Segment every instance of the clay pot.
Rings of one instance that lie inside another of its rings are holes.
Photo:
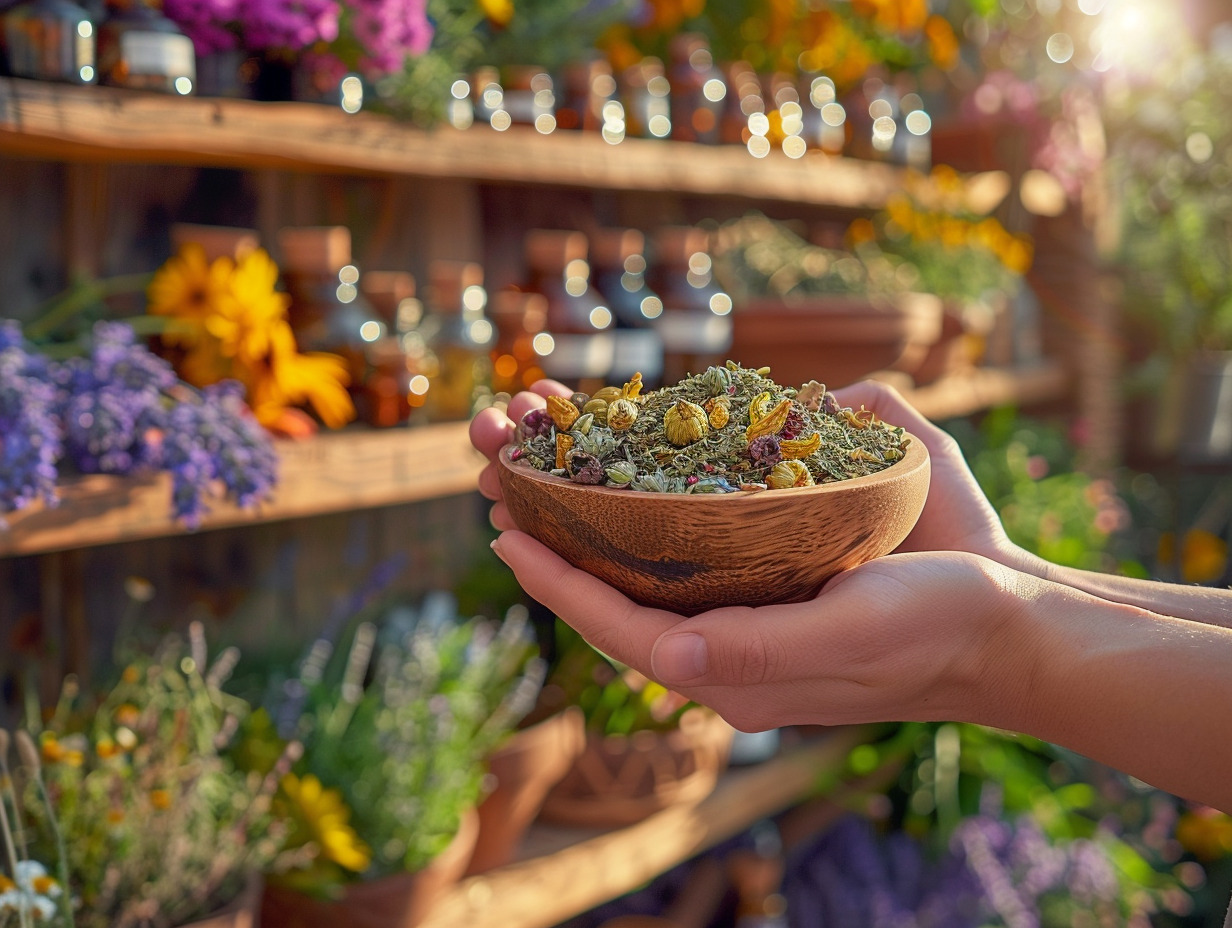
[[[495,787],[478,807],[479,833],[474,852],[466,869],[466,875],[477,874],[505,864],[514,859],[521,840],[538,814],[549,791],[567,774],[581,754],[586,744],[583,712],[576,706],[570,706],[543,720],[517,732],[489,760],[489,773],[496,781]]]
[[[814,486],[749,493],[711,494],[653,493],[578,484],[509,460],[511,444],[498,454],[498,471],[504,499],[517,525],[575,566],[604,580],[641,604],[690,615],[725,605],[762,605],[809,600],[835,574],[892,551],[910,532],[923,508],[929,485],[930,465],[927,449],[913,438],[901,460],[875,474]]]
[[[932,294],[904,294],[894,299],[835,294],[786,299],[759,299],[742,302],[732,314],[732,339],[728,357],[751,368],[768,364],[777,383],[798,386],[810,380],[818,380],[833,389],[864,379],[873,372],[892,368],[912,373],[913,366],[923,360],[928,348],[941,336],[942,302]]]
[[[539,815],[543,821],[582,827],[625,827],[674,804],[698,802],[710,794],[727,764],[733,730],[727,722],[709,710],[697,706],[684,712],[677,728],[664,732],[640,731],[624,737],[588,733],[585,749],[565,777],[550,792]]]
[[[260,928],[413,928],[421,923],[444,892],[461,878],[472,855],[479,830],[479,815],[473,809],[462,817],[458,831],[449,845],[423,869],[414,873],[403,873],[348,885],[341,899],[335,900],[318,899],[293,890],[271,885],[266,887],[261,908]]]

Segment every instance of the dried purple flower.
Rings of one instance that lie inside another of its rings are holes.
[[[826,414],[832,416],[837,414],[841,408],[834,394],[827,391],[824,394],[821,401],[821,411]]]
[[[585,452],[574,450],[567,455],[566,462],[566,467],[573,482],[590,485],[598,485],[604,483],[606,479],[606,472],[602,464],[596,456]]]
[[[752,461],[763,466],[773,466],[783,460],[781,451],[779,438],[773,434],[755,438],[748,446],[748,452]]]
[[[807,423],[806,412],[799,404],[791,403],[785,423],[779,434],[784,439],[791,440],[796,438],[805,430]]]
[[[532,409],[523,416],[517,430],[517,440],[522,441],[527,441],[533,438],[546,436],[550,434],[554,424],[546,409]]]

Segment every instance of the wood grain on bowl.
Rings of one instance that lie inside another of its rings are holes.
[[[607,582],[641,604],[688,615],[725,605],[762,605],[808,600],[832,575],[892,551],[907,536],[921,513],[929,486],[930,464],[927,451],[918,439],[911,440],[903,459],[875,474],[811,487],[726,494],[657,493],[581,485],[509,460],[510,445],[500,450],[498,468],[504,500],[518,526],[575,566]]]

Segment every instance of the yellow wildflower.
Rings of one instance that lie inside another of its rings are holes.
[[[164,335],[165,340],[186,349],[178,370],[185,380],[200,387],[228,378],[237,379],[247,389],[247,399],[262,424],[270,428],[281,422],[292,405],[309,402],[329,428],[339,427],[354,417],[355,409],[345,388],[349,378],[342,358],[326,354],[299,354],[287,317],[291,297],[277,288],[279,269],[264,249],[254,249],[235,261],[224,255],[209,263],[201,247],[188,243],[156,273],[147,292],[149,313],[173,317],[181,324]]]
[[[184,246],[156,272],[147,288],[147,310],[151,315],[167,316],[186,324],[171,329],[162,337],[170,343],[190,346],[196,343],[204,329],[205,320],[215,309],[221,296],[225,293],[233,265],[229,258],[219,258],[212,262],[208,261],[205,251],[194,242]]]
[[[1185,533],[1182,544],[1180,564],[1182,579],[1187,583],[1209,583],[1221,577],[1226,569],[1229,552],[1227,542],[1217,535],[1203,529],[1192,529]],[[1158,557],[1163,563],[1172,564],[1176,558],[1174,533],[1161,534],[1158,549]]]
[[[245,367],[258,363],[268,355],[270,348],[269,331],[272,324],[285,317],[290,303],[288,294],[276,290],[279,273],[277,266],[263,249],[255,249],[239,261],[228,278],[226,293],[218,302],[217,310],[205,319],[205,329],[217,340],[219,353]]]
[[[479,0],[480,7],[488,20],[496,25],[501,26],[507,25],[514,15],[514,7],[511,0]]]
[[[115,719],[120,725],[132,727],[136,725],[140,717],[140,710],[134,705],[130,703],[123,703],[115,709]]]
[[[50,733],[44,733],[40,739],[40,753],[43,761],[50,764],[59,762],[65,759],[67,752],[54,735]]]
[[[324,787],[315,775],[308,774],[301,778],[289,773],[282,778],[281,785],[283,792],[293,806],[296,817],[305,827],[325,858],[352,872],[363,872],[371,863],[371,852],[349,823],[350,811],[338,790]]]
[[[0,893],[10,892],[16,889],[16,884],[9,878],[3,874],[0,874]]]
[[[315,352],[302,354],[297,351],[293,334],[288,324],[280,322],[270,327],[271,353],[269,365],[253,370],[246,382],[249,392],[249,401],[258,420],[267,426],[275,422],[287,407],[304,402],[310,403],[327,427],[338,428],[354,417],[355,411],[353,403],[344,386],[349,380],[345,362],[337,355]]]
[[[167,789],[153,789],[149,794],[151,805],[156,809],[162,811],[170,808],[172,802],[172,798],[171,794]]]
[[[886,31],[908,34],[918,32],[924,25],[928,17],[928,7],[927,0],[853,0],[852,7],[860,15],[873,20],[878,27]]]
[[[946,71],[951,70],[958,64],[960,49],[959,41],[949,21],[937,14],[929,17],[924,26],[924,32],[928,43],[929,57],[938,68]]]
[[[1176,837],[1182,846],[1201,860],[1212,861],[1232,854],[1232,818],[1225,814],[1209,807],[1199,807],[1183,814],[1178,821],[1175,830]]]

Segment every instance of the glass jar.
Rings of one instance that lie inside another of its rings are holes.
[[[411,353],[417,373],[412,382],[411,403],[423,407],[423,421],[430,422],[467,420],[479,409],[490,403],[492,391],[492,350],[496,341],[495,328],[486,314],[487,297],[482,266],[474,262],[438,260],[429,265],[429,285],[423,318],[412,339],[417,346]]]
[[[128,88],[187,95],[195,92],[195,51],[191,39],[182,32],[176,24],[144,0],[107,0],[107,15],[98,28],[97,47],[99,79],[101,83]]]
[[[350,379],[349,390],[361,419],[375,425],[394,425],[385,395],[388,381],[376,384],[372,376],[379,371],[389,372],[389,357],[399,348],[388,327],[362,293],[359,269],[352,263],[350,231],[344,226],[292,227],[281,229],[278,236],[283,281],[291,298],[287,316],[300,350],[329,352],[343,358]]]
[[[617,328],[649,328],[662,313],[664,308],[662,299],[648,284],[646,278],[648,267],[645,255],[645,237],[640,230],[629,228],[603,228],[590,233],[590,249],[595,287],[612,310]]]
[[[549,134],[556,129],[556,97],[553,79],[543,68],[531,65],[510,67],[507,71],[503,85],[503,103],[513,124],[533,126],[540,134]]]
[[[707,39],[702,35],[694,33],[684,33],[674,36],[671,42],[671,63],[669,72],[670,94],[671,137],[676,140],[716,145],[720,140],[720,123],[727,94],[727,85],[721,70],[716,66]]]
[[[535,229],[527,233],[524,240],[524,251],[528,277],[526,289],[543,295],[547,303],[547,329],[554,334],[593,334],[612,328],[613,314],[601,296],[591,285],[588,258],[589,243],[586,235],[580,231]]]
[[[596,131],[600,129],[607,120],[604,111],[605,105],[617,100],[617,85],[609,62],[601,58],[596,57],[570,62],[563,67],[561,80],[562,90],[556,115],[558,129]]]
[[[654,57],[647,57],[623,71],[621,81],[628,135],[649,138],[669,138],[672,133],[671,104],[671,86],[664,70],[663,61]]]
[[[17,77],[82,84],[97,83],[96,56],[96,31],[88,10],[70,0],[27,0],[6,11],[3,16],[3,35],[9,73]]]

